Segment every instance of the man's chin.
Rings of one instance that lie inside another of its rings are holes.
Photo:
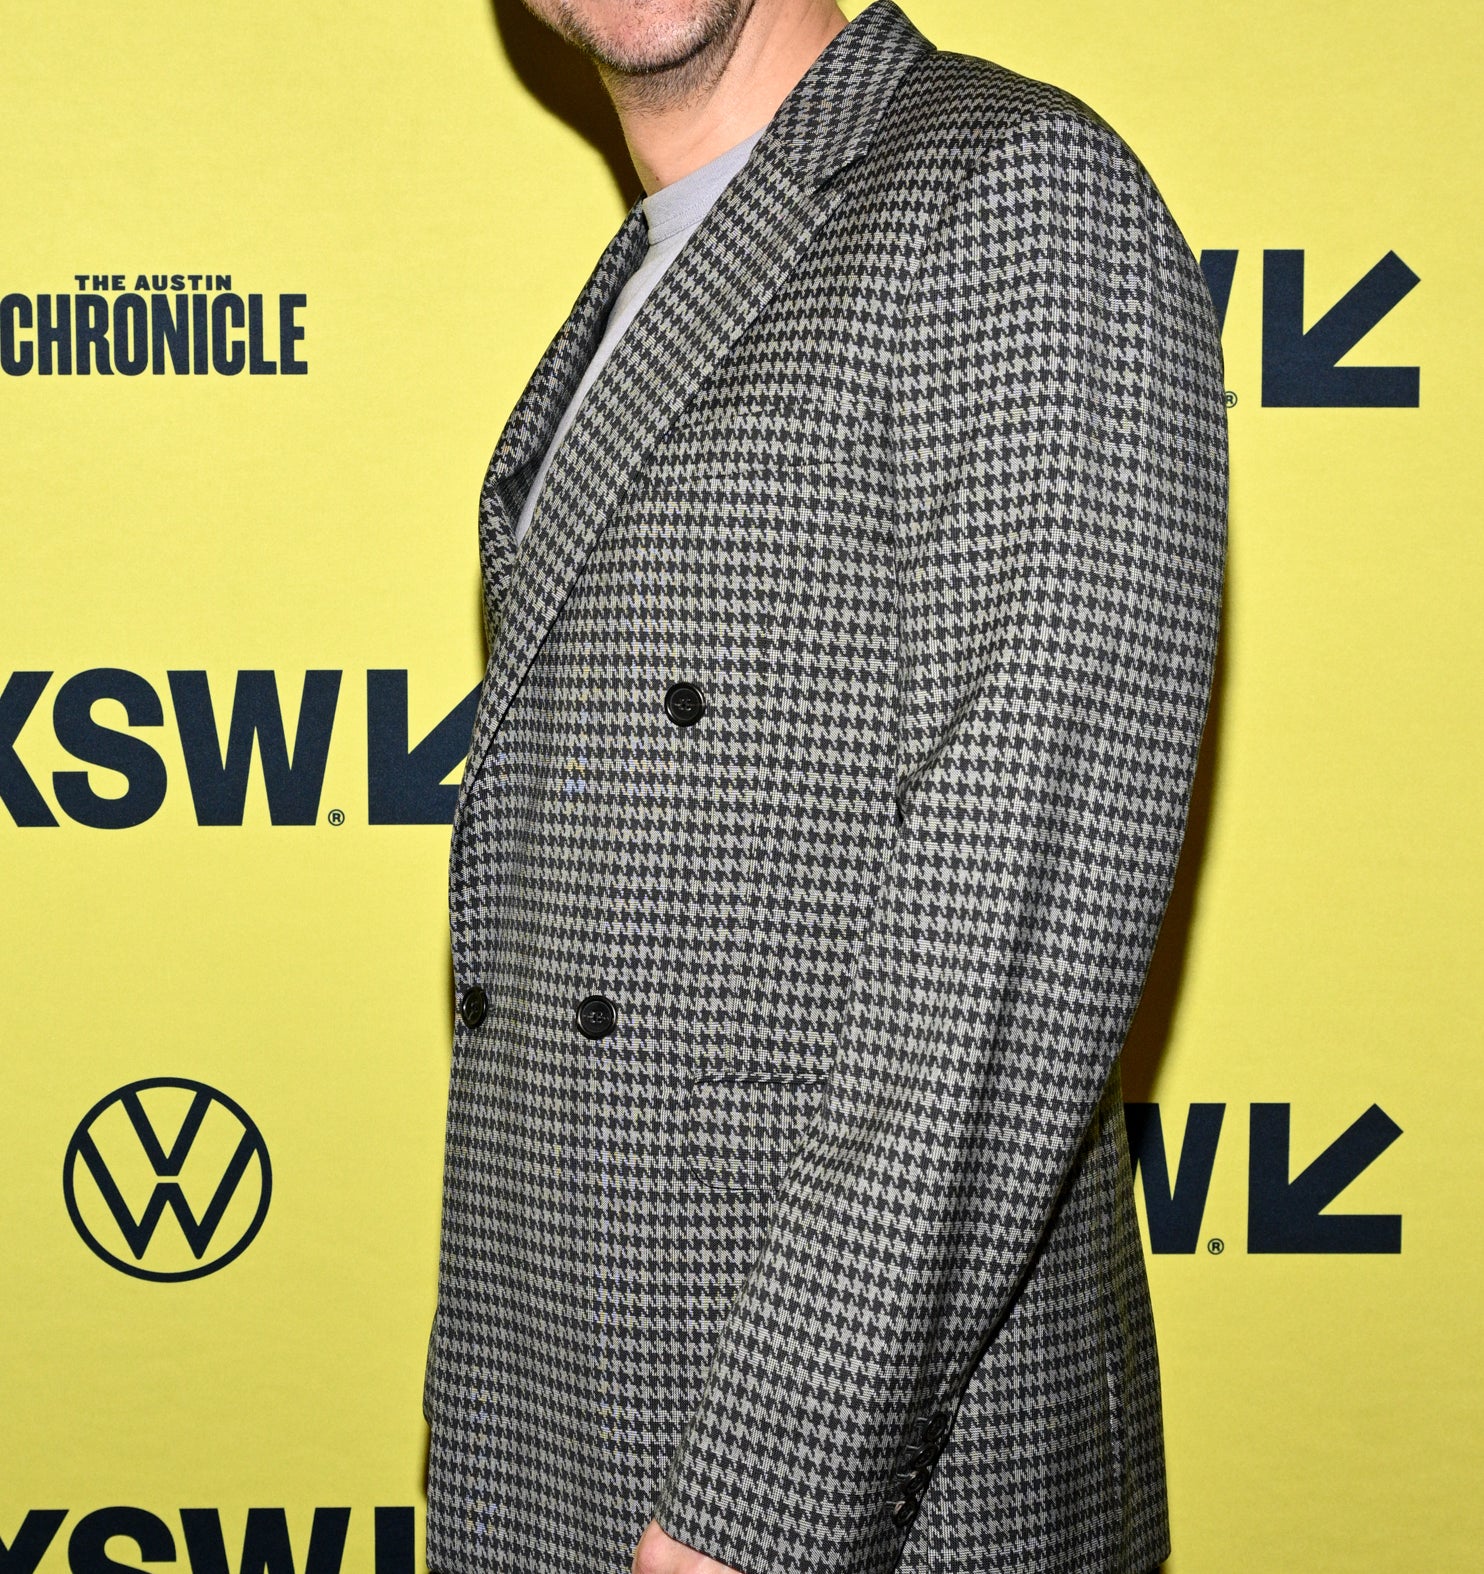
[[[605,73],[620,77],[640,79],[662,77],[670,73],[680,74],[728,37],[734,31],[743,8],[741,0],[710,0],[710,4],[694,5],[689,16],[666,25],[658,20],[646,24],[643,11],[637,7],[609,26],[585,16],[580,4],[565,3],[550,20],[555,29],[590,57]]]

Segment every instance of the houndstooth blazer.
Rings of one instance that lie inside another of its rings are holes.
[[[1152,1568],[1167,1550],[1158,1371],[1116,1068],[1170,890],[1207,703],[1224,573],[1226,461],[1221,349],[1203,278],[1145,170],[1109,127],[1065,92],[930,45],[889,0],[876,0],[816,61],[620,344],[570,432],[518,552],[512,529],[535,467],[646,241],[641,209],[629,213],[511,416],[482,488],[480,530],[491,655],[453,828],[450,901],[456,994],[438,1311],[428,1352],[429,1565],[443,1574],[623,1574],[646,1521],[746,1574],[1115,1574]]]

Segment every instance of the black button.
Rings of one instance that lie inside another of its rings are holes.
[[[907,1471],[898,1473],[894,1481],[894,1489],[907,1498],[919,1498],[927,1486],[930,1475],[930,1470],[928,1464],[917,1464]]]
[[[664,706],[667,715],[678,726],[687,727],[698,721],[705,714],[705,702],[700,690],[692,684],[684,681],[672,684],[665,693]]]
[[[471,1029],[477,1028],[486,1017],[488,1005],[487,996],[481,986],[475,985],[464,991],[459,1003],[459,1015],[465,1026]]]
[[[584,999],[577,1008],[577,1024],[581,1032],[590,1039],[600,1039],[611,1033],[616,1026],[616,1009],[613,1003],[604,996],[592,995]]]
[[[909,1498],[897,1503],[893,1509],[892,1518],[895,1525],[900,1529],[906,1530],[916,1518],[920,1506],[917,1500]]]

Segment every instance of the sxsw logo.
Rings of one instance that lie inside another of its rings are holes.
[[[59,816],[94,829],[124,829],[141,825],[159,812],[171,787],[165,760],[148,738],[167,723],[161,690],[142,675],[122,668],[97,667],[70,676],[54,688],[49,709],[54,741],[83,768],[52,770],[48,785],[24,763],[19,747],[22,731],[32,725],[55,674],[46,670],[14,670],[0,692],[0,804],[17,827],[56,828]],[[272,825],[316,824],[341,696],[343,672],[334,669],[308,670],[301,680],[293,741],[288,740],[278,676],[271,670],[239,670],[226,705],[214,695],[205,670],[186,669],[166,673],[171,712],[196,820],[200,826],[241,826],[255,759],[261,772]],[[423,738],[409,743],[408,676],[404,669],[372,669],[365,674],[367,816],[370,824],[451,824],[458,788],[443,781],[468,753],[479,689],[470,692]],[[116,708],[107,719],[96,713],[103,706]]]
[[[256,1125],[237,1102],[200,1082],[156,1077],[127,1085],[101,1099],[85,1116],[70,1141],[64,1162],[63,1187],[68,1214],[82,1239],[105,1263],[134,1277],[163,1283],[199,1278],[225,1267],[243,1252],[259,1232],[268,1209],[273,1181],[266,1143]]]
[[[110,1506],[84,1513],[73,1525],[65,1543],[65,1565],[72,1574],[128,1574],[140,1563],[155,1566],[178,1564],[190,1574],[338,1574],[344,1565],[374,1574],[415,1574],[415,1519],[412,1507],[375,1507],[372,1519],[371,1555],[345,1557],[353,1510],[343,1507],[315,1507],[301,1562],[295,1552],[285,1508],[248,1508],[239,1558],[230,1556],[221,1513],[217,1508],[183,1508],[178,1511],[180,1538],[163,1517],[136,1506]],[[70,1511],[63,1509],[31,1509],[7,1542],[0,1522],[0,1574],[35,1574],[57,1539]],[[61,1568],[61,1556],[46,1561]]]
[[[1386,254],[1306,329],[1305,316],[1314,314],[1305,302],[1305,254],[1303,250],[1269,249],[1262,256],[1262,405],[1272,407],[1415,407],[1419,406],[1419,367],[1343,366],[1337,364],[1420,282],[1418,277],[1393,251]],[[1238,250],[1204,250],[1200,262],[1220,323],[1224,327],[1239,262]]]
[[[1248,1119],[1247,1251],[1252,1254],[1395,1254],[1401,1251],[1401,1215],[1329,1212],[1345,1190],[1399,1138],[1402,1129],[1374,1103],[1295,1174],[1291,1143],[1291,1106],[1286,1103],[1252,1103]],[[1156,1254],[1190,1254],[1197,1251],[1209,1192],[1226,1121],[1225,1103],[1191,1103],[1179,1154],[1169,1152],[1160,1104],[1131,1103],[1124,1106],[1134,1172],[1142,1178],[1150,1250]],[[1207,1249],[1220,1251],[1222,1242],[1213,1239]]]

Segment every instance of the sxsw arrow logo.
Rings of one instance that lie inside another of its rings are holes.
[[[452,824],[458,787],[443,781],[464,759],[469,749],[480,688],[476,686],[422,740],[409,747],[408,673],[404,670],[384,669],[367,672],[368,819],[370,824]]]
[[[1249,1253],[1399,1253],[1401,1249],[1401,1215],[1329,1214],[1325,1211],[1349,1185],[1401,1136],[1401,1128],[1374,1103],[1295,1177],[1290,1179],[1290,1105],[1263,1102],[1250,1107],[1250,1134],[1248,1245]]]
[[[1284,1103],[1255,1103],[1250,1106],[1247,1250],[1253,1254],[1395,1254],[1401,1251],[1401,1216],[1396,1214],[1350,1214],[1328,1211],[1346,1189],[1398,1139],[1402,1129],[1376,1105],[1370,1107],[1294,1176],[1290,1148],[1291,1105]],[[1192,1103],[1173,1178],[1159,1105],[1131,1103],[1125,1109],[1134,1172],[1142,1178],[1150,1247],[1154,1254],[1188,1254],[1196,1252],[1227,1108],[1223,1103]]]
[[[1338,365],[1419,282],[1418,276],[1391,250],[1305,330],[1305,253],[1301,250],[1271,249],[1263,252],[1262,355],[1262,404],[1271,407],[1369,407],[1416,408],[1419,404],[1420,368]],[[1220,322],[1224,326],[1239,257],[1237,250],[1205,250],[1200,263]]]

